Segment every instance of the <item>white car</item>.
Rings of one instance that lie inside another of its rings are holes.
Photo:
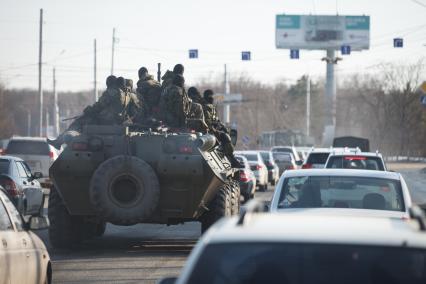
[[[18,212],[15,207],[4,192],[0,189],[0,283],[51,283],[52,275],[52,269],[49,255],[45,246],[38,236],[28,229],[44,229],[48,223],[46,217],[30,217],[29,222],[25,223]]]
[[[40,183],[43,188],[50,188],[51,182],[49,176],[49,169],[52,163],[55,161],[58,156],[58,152],[55,148],[48,144],[46,138],[38,137],[12,137],[9,142],[4,152],[5,154],[21,158],[27,163],[30,168],[32,172],[42,172],[43,177],[39,179]]]
[[[362,152],[359,150],[351,151],[345,150],[347,151],[335,151],[331,152],[329,156],[325,165],[325,168],[336,168],[357,169],[376,170],[383,171],[387,171],[386,166],[383,158],[381,154],[377,152]]]
[[[272,199],[270,207],[270,212],[301,213],[339,215],[357,215],[402,218],[408,218],[408,210],[412,205],[411,197],[406,184],[403,178],[399,173],[380,171],[360,170],[338,169],[320,169],[316,170],[297,170],[285,172],[282,176],[277,186]]]
[[[254,213],[257,209],[249,204],[247,210],[252,209],[252,212],[244,212],[239,216],[223,219],[210,228],[193,249],[178,279],[174,278],[163,279],[159,284],[172,283],[180,284],[247,283],[317,283],[338,284],[347,283],[351,284],[366,283],[426,283],[426,236],[424,215],[416,215],[415,219],[407,220],[384,218],[369,218],[353,216],[337,216],[296,214],[290,218],[286,215],[275,213]]]
[[[266,191],[268,186],[268,170],[259,152],[255,151],[235,151],[234,154],[237,155],[242,155],[246,157],[249,163],[250,167],[254,174],[256,178],[256,183],[258,186],[260,190]]]
[[[308,153],[306,159],[302,165],[301,169],[310,169],[315,168],[313,169],[320,168],[324,168],[326,162],[328,158],[328,157],[332,151],[332,148],[312,148]]]

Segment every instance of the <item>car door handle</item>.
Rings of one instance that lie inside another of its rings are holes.
[[[2,243],[4,248],[7,248],[7,241],[4,239],[2,239]]]

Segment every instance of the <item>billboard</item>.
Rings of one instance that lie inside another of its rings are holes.
[[[276,47],[287,49],[306,49],[310,50],[327,49],[340,49],[342,45],[350,46],[351,50],[361,50],[369,48],[370,36],[370,16],[335,16],[301,15],[276,15]]]

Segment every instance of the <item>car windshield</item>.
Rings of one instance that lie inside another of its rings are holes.
[[[10,161],[6,159],[0,159],[0,174],[9,174],[9,167]]]
[[[380,157],[355,156],[334,156],[330,157],[327,163],[326,168],[341,168],[354,169],[377,170],[384,171],[383,163]]]
[[[329,156],[329,153],[310,153],[308,158],[307,161],[308,164],[325,164]]]
[[[292,160],[292,155],[289,153],[285,153],[275,152],[274,151],[273,156],[276,161],[288,161],[288,162]]]
[[[270,160],[270,153],[268,152],[260,152],[262,159],[267,162]]]
[[[276,152],[282,152],[289,153],[293,153],[292,149],[288,148],[276,148],[271,151]]]
[[[282,209],[291,208],[344,208],[367,209],[401,211],[405,210],[400,182],[396,180],[378,178],[364,177],[320,176],[304,176],[300,177],[291,177],[285,180],[280,196],[278,207]]]
[[[248,154],[242,153],[244,154],[240,154],[246,157],[248,161],[258,161],[258,155],[256,154]]]
[[[187,283],[191,284],[200,283],[210,284],[223,283],[256,283],[305,284],[311,283],[344,284],[397,283],[426,283],[426,249],[412,249],[404,247],[393,247],[350,245],[311,244],[289,243],[271,243],[250,243],[212,244],[207,246],[200,257]]]
[[[36,155],[49,155],[50,152],[49,147],[47,143],[42,141],[27,141],[14,140],[10,141],[7,147],[6,152],[7,154]]]

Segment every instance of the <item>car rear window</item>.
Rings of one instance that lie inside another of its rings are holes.
[[[339,168],[354,169],[373,170],[377,170],[384,171],[384,166],[381,158],[377,157],[365,156],[359,156],[350,155],[346,156],[332,156],[328,161],[326,168]]]
[[[302,176],[289,178],[284,182],[279,201],[278,208],[284,209],[289,208],[342,208],[405,211],[405,209],[401,186],[400,182],[397,180],[367,177],[335,176]]]
[[[281,153],[277,152],[279,153],[273,153],[273,158],[274,156],[275,161],[282,162],[291,162],[292,158],[290,153]]]
[[[204,249],[191,274],[187,283],[191,284],[200,283],[208,284],[225,283],[288,283],[305,284],[316,283],[339,284],[357,284],[362,283],[366,284],[381,283],[426,283],[426,250],[403,247],[369,246],[363,245],[280,243],[273,242],[263,243],[233,243],[210,244]]]
[[[289,153],[293,153],[293,150],[288,148],[276,148],[271,151],[276,152],[282,152]]]
[[[308,158],[307,161],[308,164],[325,164],[328,158],[330,153],[310,153]]]
[[[50,151],[49,147],[47,143],[42,141],[29,141],[11,140],[8,145],[5,152],[8,154],[35,155],[49,155]]]
[[[246,157],[248,161],[258,161],[258,155],[256,154],[240,154]]]
[[[0,159],[0,174],[9,174],[9,169],[10,161],[6,159]]]

